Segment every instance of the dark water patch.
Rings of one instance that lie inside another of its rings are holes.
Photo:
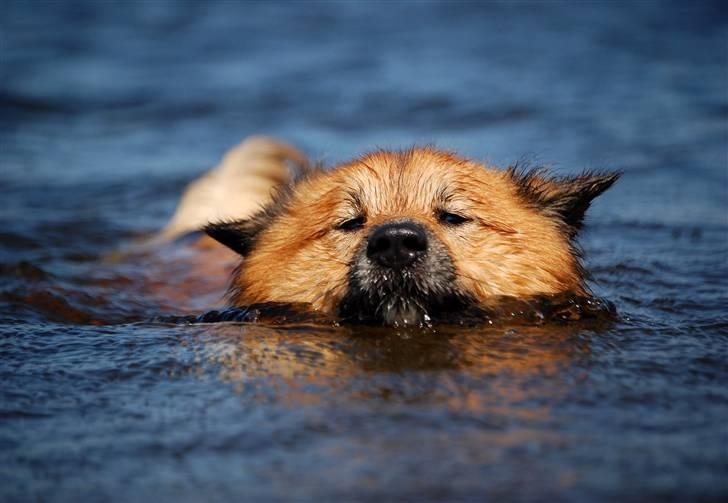
[[[2,232],[0,235],[0,244],[4,249],[19,250],[36,249],[41,247],[41,243],[33,239],[29,236],[18,233]]]
[[[51,321],[58,321],[77,324],[100,325],[106,324],[109,322],[99,318],[92,313],[75,307],[66,296],[46,291],[36,291],[25,294],[17,292],[0,292],[0,300],[11,304],[8,313],[15,313],[29,311]],[[85,295],[85,304],[98,304],[98,300]]]
[[[50,276],[46,271],[27,261],[22,261],[14,264],[0,264],[0,276],[7,276],[33,282],[48,280]]]
[[[63,107],[51,102],[6,92],[0,92],[0,110],[5,120],[11,118],[16,114],[36,114],[57,113],[66,111]]]

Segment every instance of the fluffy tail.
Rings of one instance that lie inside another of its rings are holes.
[[[308,170],[308,161],[305,155],[290,145],[268,137],[254,136],[248,138],[225,154],[220,164],[189,184],[185,190],[174,214],[167,226],[159,234],[158,239],[165,241],[174,239],[188,233],[199,230],[212,221],[225,221],[243,219],[250,216],[270,201],[272,190],[277,186],[289,183],[297,172]]]

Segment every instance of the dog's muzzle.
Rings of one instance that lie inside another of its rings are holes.
[[[383,223],[373,228],[350,263],[349,290],[340,304],[339,315],[350,320],[368,323],[383,323],[389,325],[417,325],[429,321],[442,306],[451,304],[452,299],[459,297],[455,291],[455,273],[453,264],[447,249],[427,227],[410,219]]]

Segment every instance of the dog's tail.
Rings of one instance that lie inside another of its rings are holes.
[[[272,138],[253,135],[227,152],[218,165],[188,185],[181,198],[173,217],[154,241],[167,241],[175,239],[188,233],[198,231],[210,222],[226,221],[244,219],[250,216],[270,201],[273,190],[277,187],[291,182],[296,175],[309,169],[309,164],[305,155],[290,145]]]

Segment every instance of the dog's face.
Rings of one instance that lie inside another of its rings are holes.
[[[270,206],[250,220],[210,225],[206,230],[213,237],[245,257],[233,280],[231,299],[237,306],[265,302],[302,302],[329,314],[388,324],[420,323],[445,311],[470,305],[487,308],[503,297],[523,299],[534,296],[566,293],[585,294],[585,287],[574,238],[591,200],[610,186],[618,175],[587,175],[564,179],[548,178],[540,171],[496,170],[433,149],[426,148],[400,152],[379,151],[330,171],[316,171],[276,198]]]

